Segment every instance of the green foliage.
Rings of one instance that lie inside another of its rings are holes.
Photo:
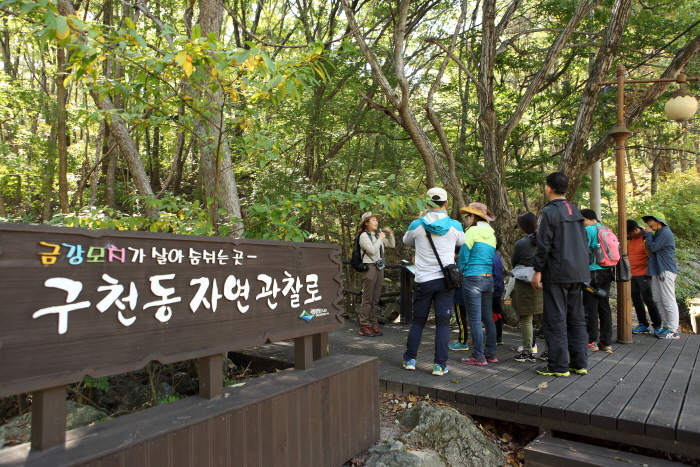
[[[85,376],[83,382],[83,387],[90,387],[102,390],[104,391],[109,389],[110,387],[109,379],[106,377],[94,378],[88,377],[90,376]]]
[[[160,405],[169,403],[177,401],[186,397],[179,394],[173,394],[166,397],[164,397],[158,400],[158,404]]]
[[[628,211],[630,215],[641,223],[641,217],[652,211],[661,211],[665,216],[676,237],[695,242],[700,242],[700,205],[698,201],[700,197],[700,180],[694,168],[684,173],[672,173],[666,174],[666,181],[659,184],[657,193],[653,196],[647,198],[630,200]]]

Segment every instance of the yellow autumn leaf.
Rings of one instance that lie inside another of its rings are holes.
[[[193,71],[193,66],[191,61],[185,61],[182,66],[185,73],[188,78],[192,73]]]
[[[181,51],[175,55],[175,59],[174,57],[176,63],[181,66],[185,63],[187,55],[188,54],[184,51]]]
[[[56,35],[57,39],[61,40],[64,39],[70,35],[70,28],[66,28],[64,32],[60,32],[57,28],[56,33]]]

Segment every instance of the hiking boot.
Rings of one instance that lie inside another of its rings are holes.
[[[468,365],[479,366],[486,366],[487,364],[485,357],[481,356],[482,357],[475,356],[477,355],[472,355],[470,358],[466,359],[466,358],[461,360],[461,362]]]
[[[647,326],[640,324],[640,325],[632,330],[633,333],[636,334],[646,334],[650,332],[651,330],[651,328]]]
[[[667,333],[662,337],[660,338],[665,339],[679,339],[680,337],[679,333],[677,332],[670,332],[670,331]]]
[[[610,346],[606,346],[601,343],[599,343],[598,346],[599,349],[607,353],[613,353],[612,347]]]
[[[416,360],[415,359],[411,359],[407,361],[404,361],[403,363],[403,367],[407,370],[415,370],[416,362]]]
[[[373,329],[367,326],[361,326],[359,333],[360,335],[368,337],[372,337],[376,336],[376,335]]]
[[[655,336],[658,338],[665,338],[665,335],[669,333],[671,331],[666,327],[665,327],[660,330],[660,331],[655,333]]]
[[[599,349],[598,345],[594,342],[590,342],[592,343],[588,343],[587,346],[588,350],[593,351],[598,351]]]
[[[459,351],[468,351],[469,349],[469,345],[467,344],[463,344],[459,342],[454,343],[448,345],[450,350]]]
[[[567,377],[571,374],[570,373],[569,371],[555,371],[551,369],[548,365],[543,365],[545,366],[540,366],[536,368],[536,372],[541,375],[552,376],[563,377]]]
[[[374,333],[375,336],[382,336],[383,334],[383,333],[380,328],[376,327],[377,328],[371,328]]]
[[[447,365],[443,366],[439,364],[434,364],[432,372],[432,375],[441,376],[448,373],[448,369]]]
[[[534,354],[525,352],[521,352],[519,355],[514,358],[516,361],[521,362],[527,362],[529,363],[536,362],[536,358]]]
[[[569,370],[574,373],[580,375],[585,375],[588,373],[586,368],[578,368],[570,367]]]
[[[499,340],[497,340],[496,345],[503,345],[505,344],[503,340],[501,339]]]
[[[498,363],[498,360],[496,355],[488,356],[490,355],[485,355],[486,362],[489,363]]]

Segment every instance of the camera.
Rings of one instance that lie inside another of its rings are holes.
[[[607,297],[607,292],[605,289],[599,288],[596,286],[589,283],[585,283],[584,282],[583,287],[585,291],[592,294],[598,298],[603,298]]]
[[[378,269],[378,270],[382,270],[386,267],[385,266],[383,259],[380,259],[376,261],[375,264]]]

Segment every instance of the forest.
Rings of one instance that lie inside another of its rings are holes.
[[[215,0],[150,2],[146,0],[6,0],[0,3],[0,217],[7,222],[300,241],[340,243],[347,258],[361,213],[372,210],[400,233],[425,205],[424,192],[432,186],[442,186],[451,194],[453,211],[471,201],[485,202],[496,215],[495,229],[508,245],[516,238],[512,223],[519,212],[541,208],[544,176],[558,169],[571,176],[570,198],[585,207],[589,206],[589,168],[601,162],[603,219],[616,226],[616,184],[613,139],[608,135],[615,123],[615,87],[598,83],[615,79],[615,67],[624,64],[631,79],[674,77],[682,70],[691,77],[700,76],[700,0],[404,0],[385,2],[362,0]],[[629,86],[625,122],[633,134],[628,141],[626,191],[631,218],[651,208],[664,210],[680,240],[692,243],[700,240],[700,134],[696,120],[679,123],[666,120],[663,108],[676,83]],[[690,81],[689,92],[698,93],[698,81]]]

